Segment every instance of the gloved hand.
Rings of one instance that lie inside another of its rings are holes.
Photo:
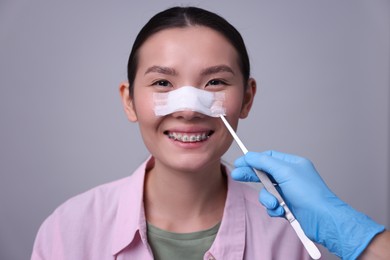
[[[327,186],[319,175],[311,162],[305,158],[273,151],[269,151],[262,153],[258,153],[250,152],[236,160],[235,164],[236,168],[231,173],[233,179],[239,181],[260,182],[251,167],[267,172],[278,184],[278,189],[288,206],[301,225],[306,235],[312,240],[323,245],[330,251],[343,259],[355,259],[362,253],[374,236],[384,230],[384,226],[377,224],[367,216],[355,210],[337,197]],[[267,209],[269,215],[273,217],[284,216],[284,210],[273,195],[263,189],[260,193],[260,201]]]

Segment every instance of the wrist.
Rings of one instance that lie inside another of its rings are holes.
[[[376,235],[384,230],[384,226],[380,225],[364,214],[355,210],[345,203],[341,201],[329,208],[327,215],[322,217],[322,221],[318,225],[318,235],[319,243],[323,244],[330,251],[343,259],[355,259],[361,254]]]
[[[367,247],[359,257],[360,260],[367,260],[371,259],[380,260],[390,259],[390,247],[389,249],[390,241],[390,231],[385,231],[376,235],[371,241]]]

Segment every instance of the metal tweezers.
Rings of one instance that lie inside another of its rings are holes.
[[[312,241],[306,236],[301,227],[299,223],[294,216],[284,201],[282,197],[273,184],[265,172],[253,168],[254,171],[266,190],[276,197],[280,206],[282,206],[285,212],[285,217],[290,223],[312,259],[320,259],[321,255],[320,251]],[[248,151],[236,133],[223,115],[220,116],[225,125],[244,154],[246,154]]]

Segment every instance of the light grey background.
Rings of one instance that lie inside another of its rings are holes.
[[[177,4],[190,4],[216,11],[235,25],[241,32],[247,44],[252,64],[252,75],[258,80],[259,88],[252,113],[248,119],[241,121],[239,134],[251,150],[260,151],[271,149],[297,154],[310,158],[333,191],[354,207],[389,227],[390,222],[389,169],[389,130],[390,5],[388,0],[266,1],[98,1],[0,0],[0,249],[0,259],[28,259],[37,229],[54,208],[67,199],[94,186],[126,176],[147,156],[136,125],[128,122],[122,110],[117,85],[126,78],[126,65],[132,43],[141,26],[156,12]],[[234,145],[226,157],[231,162],[241,153]],[[326,254],[325,259],[333,258]]]

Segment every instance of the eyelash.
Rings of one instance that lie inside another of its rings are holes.
[[[153,81],[152,85],[160,87],[171,87],[172,85],[169,81],[165,80],[158,80],[154,82]]]
[[[213,79],[209,81],[206,85],[207,86],[215,86],[222,85],[226,85],[228,84],[224,81],[219,79]],[[214,83],[214,84],[211,84],[213,81]],[[217,83],[219,84],[215,84],[216,83]]]
[[[225,81],[220,79],[213,79],[208,82],[207,83],[205,87],[208,88],[206,87],[213,88],[219,88],[217,87],[221,88],[229,84]]]
[[[205,87],[219,87],[222,85],[229,85],[224,80],[218,79],[213,79],[209,81],[208,81]],[[153,82],[152,85],[155,86],[163,88],[172,87],[173,85],[167,80],[157,80]]]

